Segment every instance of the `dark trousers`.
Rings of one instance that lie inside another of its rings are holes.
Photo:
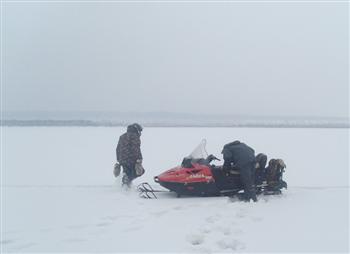
[[[254,185],[255,171],[255,167],[254,163],[249,163],[239,167],[240,169],[240,178],[244,186],[244,195],[247,200],[252,199],[255,201],[257,200],[256,195],[255,187]]]
[[[134,165],[130,165],[122,164],[123,172],[127,175],[129,183],[130,182],[132,181],[137,177],[136,174],[135,166]]]

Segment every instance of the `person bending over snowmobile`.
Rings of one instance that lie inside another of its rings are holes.
[[[125,185],[130,186],[132,181],[136,178],[142,175],[144,172],[142,165],[141,141],[140,139],[141,133],[143,129],[139,124],[135,123],[127,127],[127,132],[120,136],[116,150],[117,160],[123,169],[124,175],[122,179],[122,184]]]
[[[255,156],[255,151],[250,147],[245,144],[239,141],[235,141],[225,145],[222,151],[223,157],[224,159],[223,170],[229,170],[233,167],[240,171],[240,177],[242,182],[244,186],[244,194],[243,199],[248,202],[251,198],[255,203],[257,200],[254,184],[255,164],[256,163]]]

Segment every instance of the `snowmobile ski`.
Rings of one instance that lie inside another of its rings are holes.
[[[153,189],[151,185],[145,181],[137,186],[137,191],[139,192],[139,196],[142,198],[149,199],[158,199],[158,198],[155,193],[164,192],[168,192],[170,191],[162,190],[157,190]]]

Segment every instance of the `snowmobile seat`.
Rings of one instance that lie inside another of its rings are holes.
[[[215,180],[217,187],[221,190],[235,189],[239,189],[242,188],[242,185],[239,174],[239,171],[233,170],[230,172],[227,171],[222,169],[222,166],[211,166],[213,176]]]

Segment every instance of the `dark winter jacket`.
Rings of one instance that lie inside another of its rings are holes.
[[[141,148],[140,150],[141,142],[140,137],[137,133],[131,132],[130,133],[129,131],[124,134],[120,136],[118,144],[116,149],[116,153],[118,162],[122,165],[127,165],[131,167],[133,167],[135,164],[137,160],[142,159]]]
[[[249,164],[253,164],[255,161],[255,151],[250,147],[245,144],[238,141],[234,141],[234,142],[228,144],[224,146],[222,153],[224,158],[224,167],[228,167],[233,163],[236,167],[240,168],[244,167]]]

